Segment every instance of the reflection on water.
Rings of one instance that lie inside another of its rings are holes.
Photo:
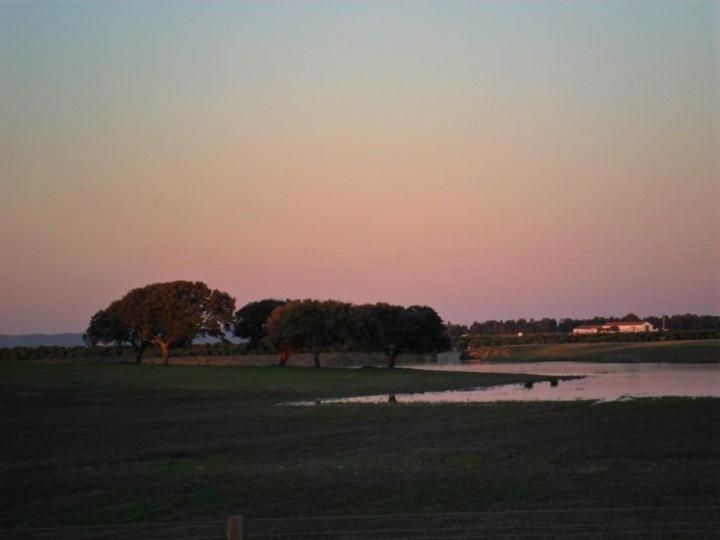
[[[565,401],[582,400],[611,401],[645,397],[681,396],[688,397],[720,397],[720,364],[596,363],[545,362],[541,363],[487,363],[433,366],[427,365],[408,366],[416,369],[482,372],[517,373],[563,376],[581,376],[581,379],[561,380],[556,378],[551,381],[477,388],[455,391],[363,396],[299,403],[295,405],[310,405],[318,403],[446,403],[512,401]]]

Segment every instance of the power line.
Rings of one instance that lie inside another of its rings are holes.
[[[423,262],[411,258],[394,260],[365,260],[356,262],[336,260],[332,257],[328,260],[309,256],[296,259],[282,255],[272,255],[262,258],[248,258],[244,261],[234,262],[189,256],[185,254],[163,255],[157,257],[108,249],[85,251],[78,249],[73,250],[58,246],[42,247],[11,245],[16,249],[44,254],[51,250],[69,257],[97,257],[105,259],[110,255],[119,257],[124,260],[154,264],[161,263],[166,264],[168,257],[175,257],[175,263],[218,266],[232,268],[246,268],[250,265],[260,266],[267,265],[273,266],[289,264],[309,268],[372,270],[378,268],[412,265],[414,269]],[[523,269],[530,270],[553,269],[561,265],[570,269],[601,269],[652,268],[662,267],[697,266],[718,264],[718,260],[712,259],[669,261],[649,261],[645,263],[633,263],[584,264],[587,259],[579,256],[573,260],[556,259],[549,256],[542,259],[531,260],[491,259],[463,261],[437,259],[423,261],[437,266],[423,265],[422,270],[456,270],[467,271]],[[685,253],[667,253],[653,257],[674,257],[720,255],[712,252],[689,252]]]

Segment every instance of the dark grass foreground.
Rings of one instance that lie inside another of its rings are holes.
[[[0,444],[0,514],[5,528],[154,521],[223,520],[228,514],[241,513],[253,518],[420,512],[438,512],[720,505],[720,399],[664,399],[594,405],[586,402],[467,405],[345,405],[310,407],[277,406],[279,402],[348,395],[447,389],[530,379],[526,376],[365,369],[361,370],[134,366],[77,366],[16,364],[0,366],[1,431]]]

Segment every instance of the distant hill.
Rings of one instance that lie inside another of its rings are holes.
[[[20,346],[28,347],[49,346],[83,346],[85,344],[82,338],[83,334],[79,333],[43,334],[39,333],[35,334],[11,335],[0,335],[0,348],[4,348]],[[217,342],[217,338],[206,337],[196,339],[194,343],[199,344],[205,344]],[[244,341],[228,334],[227,339],[234,343],[240,343]]]
[[[0,335],[0,347],[10,347],[23,346],[27,347],[48,346],[72,346],[85,345],[82,338],[83,334],[79,333],[44,334],[36,333],[38,334],[8,335]]]

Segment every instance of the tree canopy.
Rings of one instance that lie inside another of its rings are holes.
[[[281,352],[281,365],[285,364],[294,351],[305,350],[313,353],[315,367],[320,367],[320,354],[324,349],[341,346],[348,341],[351,308],[350,304],[332,300],[322,301],[308,299],[292,301],[274,310],[266,325],[267,333],[267,342]]]
[[[359,306],[356,313],[355,332],[356,347],[366,350],[387,353],[388,368],[394,368],[398,354],[410,352],[418,353],[429,352],[437,352],[450,347],[450,341],[442,320],[433,308],[425,306],[412,306],[405,308],[401,306],[382,303]]]
[[[130,342],[128,329],[122,322],[120,315],[120,301],[116,300],[106,308],[99,311],[92,316],[90,323],[83,337],[84,341],[89,345],[95,345],[99,343],[109,344],[113,343],[120,346],[125,342]]]
[[[136,349],[138,362],[145,348],[151,344],[158,345],[162,351],[163,363],[167,365],[172,347],[191,343],[196,337],[207,336],[224,338],[225,332],[231,328],[235,306],[235,300],[226,293],[211,289],[203,282],[176,281],[165,283],[158,283],[131,290],[122,298],[94,315],[85,336],[92,342],[116,343],[120,341],[127,341]]]
[[[273,310],[264,325],[266,332],[265,342],[271,347],[277,350],[280,354],[279,365],[284,366],[293,354],[303,347],[302,334],[299,330],[298,318],[299,312],[292,307],[300,301],[291,301],[283,306],[278,307]]]
[[[450,343],[441,319],[433,309],[425,306],[412,306],[408,308],[386,304],[378,304],[357,306],[337,301],[302,300],[291,302],[274,310],[266,323],[267,343],[280,351],[280,365],[285,365],[293,353],[304,350],[313,353],[315,366],[320,367],[319,355],[325,349],[352,348],[374,352],[385,352],[388,356],[388,367],[394,367],[397,355],[403,352],[436,352],[449,347]]]
[[[249,340],[249,347],[255,348],[262,343],[266,335],[265,323],[275,308],[284,306],[289,300],[268,299],[258,300],[246,304],[235,313],[233,332],[235,336]]]

